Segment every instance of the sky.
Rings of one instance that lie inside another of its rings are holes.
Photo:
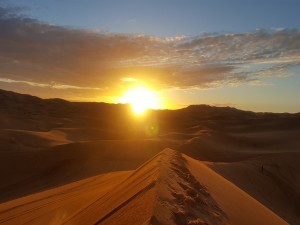
[[[92,0],[0,0],[0,88],[34,95],[45,98],[62,98],[74,101],[102,101],[116,103],[122,93],[131,87],[145,85],[157,91],[166,108],[180,108],[192,104],[205,104],[236,107],[242,109],[255,111],[300,112],[300,51],[300,1],[296,0],[238,0],[159,0],[120,1],[114,0],[104,1]]]

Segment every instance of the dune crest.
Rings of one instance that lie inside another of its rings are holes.
[[[88,180],[83,180],[54,189],[15,200],[0,205],[0,224],[17,224],[21,221],[27,224],[114,224],[123,225],[127,224],[136,225],[144,224],[153,225],[172,225],[245,224],[266,224],[266,220],[274,224],[287,224],[286,222],[240,189],[219,175],[202,163],[186,156],[177,151],[170,149],[165,149],[137,169],[118,179],[111,179],[114,175],[110,174],[93,178],[93,186],[89,184]],[[228,205],[228,196],[233,196],[236,203],[243,201],[242,212]],[[57,201],[58,196],[65,201]],[[77,188],[69,188],[75,186]]]
[[[150,224],[225,224],[229,223],[226,215],[204,186],[200,184],[187,168],[185,160],[179,152],[170,149],[166,149],[161,153],[161,157],[159,161],[159,166],[160,172],[156,183],[157,191],[157,197],[155,205],[155,209]]]

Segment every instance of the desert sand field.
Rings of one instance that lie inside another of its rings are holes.
[[[300,216],[300,114],[255,113],[228,107],[214,107],[205,105],[191,106],[177,110],[151,110],[142,118],[133,117],[127,105],[117,104],[68,102],[60,99],[42,99],[32,96],[0,90],[0,224],[103,224],[142,225],[229,224],[242,225],[299,224]]]

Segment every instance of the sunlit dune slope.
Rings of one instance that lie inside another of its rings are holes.
[[[171,149],[166,149],[134,171],[111,173],[83,180],[48,191],[32,195],[5,203],[0,205],[0,224],[17,224],[21,222],[28,224],[126,224],[167,224],[171,225],[198,224],[239,224],[243,225],[262,224],[288,224],[279,217],[243,191],[219,175],[202,163]]]
[[[83,209],[93,202],[96,198],[100,198],[107,193],[107,192],[120,183],[129,176],[132,172],[117,172],[113,173],[109,173],[89,178],[63,186],[46,191],[20,198],[0,205],[0,224],[23,224],[27,223],[42,224],[61,224],[65,220],[71,217],[79,211]]]
[[[274,213],[267,208],[252,197],[229,181],[225,179],[201,162],[186,156],[184,156],[188,162],[188,167],[197,180],[205,185],[212,195],[224,210],[230,220],[229,224],[241,224],[245,225],[262,224],[288,224]]]
[[[212,130],[200,133],[196,136],[187,140],[179,149],[186,154],[196,159],[205,161],[210,167],[256,199],[268,207],[291,224],[297,225],[300,219],[300,154],[299,150],[300,142],[300,129],[294,126],[285,126],[281,130],[280,126],[273,126],[279,122],[276,120],[268,125],[274,128],[266,127],[261,130],[249,129],[249,125],[240,124],[238,130],[233,129],[238,123],[234,124],[226,130]]]
[[[103,173],[114,171],[130,170],[135,169],[150,158],[155,155],[163,149],[169,146],[174,146],[174,143],[170,141],[146,140],[104,140],[100,141],[81,142],[60,145],[40,150],[20,151],[0,151],[0,176],[2,180],[0,184],[0,202],[5,201],[36,192],[54,187],[74,181]]]
[[[300,163],[299,165],[300,156],[300,152],[293,152],[285,151],[276,153],[263,155],[258,157],[236,162],[228,163],[206,163],[218,173],[223,176],[248,193],[254,198],[262,203],[291,224],[295,225],[299,224],[300,218]]]

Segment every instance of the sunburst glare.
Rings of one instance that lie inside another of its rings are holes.
[[[156,109],[160,107],[159,98],[156,92],[156,91],[150,89],[146,87],[135,87],[128,89],[120,98],[120,102],[123,103],[128,103],[131,105],[132,111],[136,114],[140,115],[144,113],[148,109]]]

